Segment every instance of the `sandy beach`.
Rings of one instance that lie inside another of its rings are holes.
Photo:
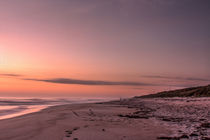
[[[78,104],[76,105],[67,105],[51,107],[42,111],[18,117],[4,120],[0,120],[0,140],[65,140],[105,140],[136,140],[143,139],[141,140],[155,139],[162,134],[169,134],[170,131],[157,124],[150,120],[146,119],[131,119],[117,116],[120,114],[125,114],[134,112],[136,109],[126,107],[121,105],[103,104]]]
[[[210,98],[157,98],[149,99],[133,98],[119,101],[115,101],[103,103],[74,104],[70,105],[63,105],[50,107],[41,111],[13,118],[2,120],[0,122],[0,140],[147,140],[164,139],[173,140],[196,139],[209,140],[210,132],[209,130],[210,126],[209,120],[210,116]]]

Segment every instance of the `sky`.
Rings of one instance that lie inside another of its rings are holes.
[[[206,85],[210,83],[210,15],[210,0],[109,0],[20,0],[2,0],[0,3],[0,96],[106,96],[123,97],[148,94],[165,90],[169,90],[194,86]]]

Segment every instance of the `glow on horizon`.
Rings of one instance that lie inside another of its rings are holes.
[[[60,1],[43,0],[29,1],[25,0],[21,1],[16,0],[12,1],[0,1],[0,90],[0,96],[29,95],[33,96],[37,95],[44,96],[64,95],[105,96],[129,96],[153,93],[159,91],[194,86],[205,85],[210,83],[210,62],[209,31],[210,19],[208,14],[210,11],[207,6],[210,2],[204,1],[189,0],[183,1],[161,1],[156,2],[143,0],[139,1],[105,0],[100,1],[95,0],[83,2],[79,1],[66,0]],[[114,81],[138,82],[152,84],[149,86],[144,86],[102,85],[86,85],[54,83],[35,81],[23,80],[24,78],[45,79],[61,78],[85,80]],[[19,77],[1,76],[8,73],[22,75]],[[152,86],[153,83],[160,86]]]

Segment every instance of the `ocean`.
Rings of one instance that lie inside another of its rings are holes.
[[[13,97],[15,98],[9,97],[0,97],[0,120],[5,119],[11,118],[19,116],[30,113],[36,112],[51,106],[62,105],[68,104],[87,103],[102,102],[106,101],[113,100],[113,98],[74,98],[76,97],[68,98],[23,98],[17,97],[19,98]]]

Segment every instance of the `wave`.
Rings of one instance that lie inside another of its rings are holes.
[[[15,117],[26,114],[39,111],[46,108],[50,106],[61,105],[67,104],[86,103],[100,102],[112,100],[109,98],[92,98],[88,99],[84,98],[69,98],[71,99],[55,98],[48,99],[38,98],[23,99],[19,98],[0,98],[0,119],[6,119],[10,118]]]

